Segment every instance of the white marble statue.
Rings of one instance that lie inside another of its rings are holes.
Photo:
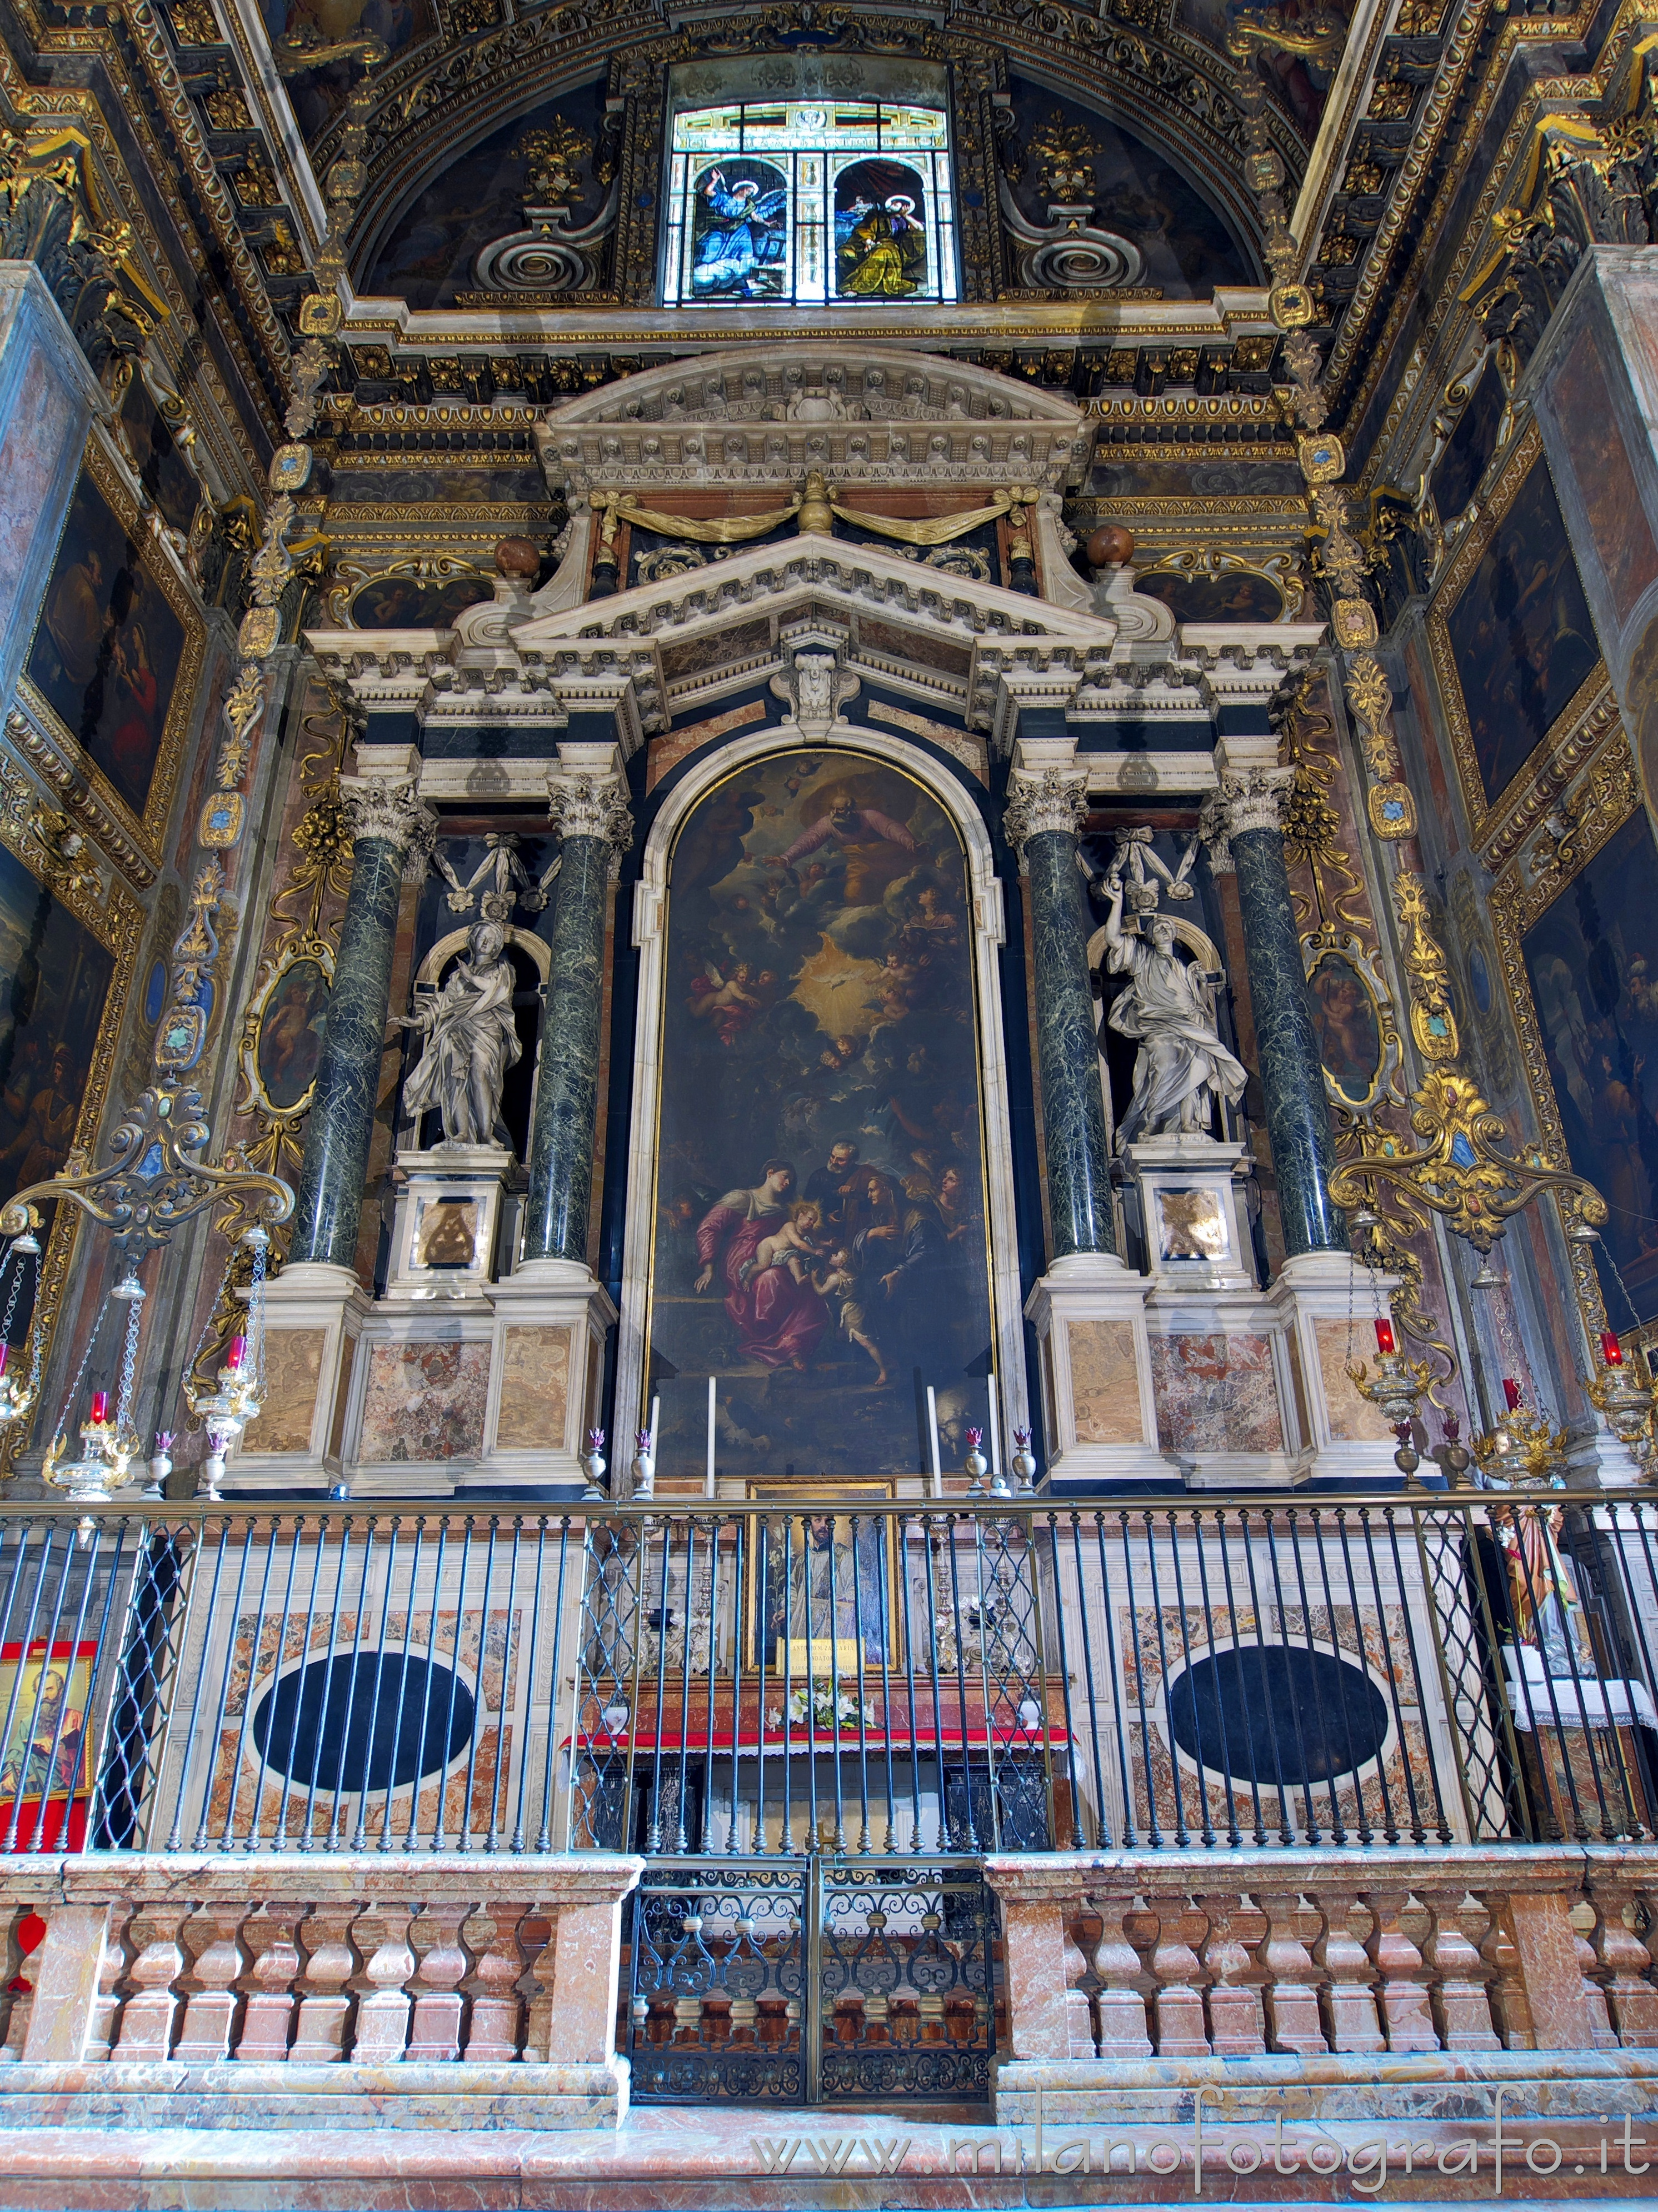
[[[516,974],[506,951],[506,931],[488,921],[474,926],[468,935],[467,956],[456,962],[442,991],[419,1005],[413,1014],[395,1018],[400,1024],[424,1032],[424,1050],[405,1085],[405,1108],[415,1119],[435,1108],[441,1115],[446,1144],[486,1146],[495,1142],[505,1075],[521,1055],[512,1007]]]
[[[1105,929],[1107,970],[1131,980],[1113,1001],[1107,1019],[1112,1030],[1138,1042],[1132,1100],[1116,1135],[1118,1151],[1139,1139],[1175,1132],[1183,1136],[1210,1137],[1214,1098],[1236,1103],[1247,1086],[1247,1073],[1218,1037],[1215,1017],[1215,989],[1225,978],[1185,960],[1177,949],[1173,921],[1158,912],[1145,917],[1141,933],[1122,928],[1124,884],[1114,872],[1106,885],[1111,905]]]

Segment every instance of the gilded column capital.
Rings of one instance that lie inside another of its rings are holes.
[[[634,824],[623,782],[618,776],[554,771],[548,775],[549,817],[564,839],[586,838],[602,842],[610,848],[609,872],[613,879],[632,841]]]
[[[1056,833],[1074,839],[1088,811],[1086,768],[1046,765],[1033,772],[1015,769],[1010,775],[1003,815],[1003,830],[1009,844],[1019,853],[1021,873],[1027,872],[1025,847],[1029,838]]]
[[[418,798],[415,782],[392,783],[372,778],[341,778],[340,795],[348,836],[352,846],[369,839],[390,844],[405,855],[405,878],[417,880],[423,875],[436,841],[437,824],[435,812]]]
[[[1295,777],[1293,769],[1252,767],[1222,773],[1213,820],[1228,842],[1253,831],[1266,830],[1282,834],[1283,805]]]

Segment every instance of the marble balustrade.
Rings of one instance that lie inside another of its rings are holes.
[[[1276,2053],[1320,2063],[1320,2078],[1372,2081],[1355,2112],[1375,2112],[1375,2065],[1384,2054],[1411,2054],[1427,2078],[1460,2078],[1470,2067],[1504,2077],[1503,2054],[1658,2050],[1658,1985],[1649,1936],[1658,1921],[1658,1847],[1536,1845],[1368,1852],[1340,1850],[991,1856],[984,1866],[1003,1914],[1007,2030],[996,2078],[998,2119],[1028,2122],[1039,2090],[1049,2119],[1098,2118],[1100,2090],[1129,2087],[1123,2069],[1154,2061],[1140,2087],[1173,2080],[1164,2062],[1182,2061],[1186,2087],[1206,2078],[1206,2062],[1259,2061],[1266,2106]],[[1591,2066],[1590,2100],[1605,2100],[1617,2064]]]
[[[87,2096],[136,2120],[156,2116],[158,2097],[186,2124],[290,2126],[373,2113],[377,2126],[615,2127],[627,2112],[627,2067],[614,2049],[623,1903],[643,1863],[605,1854],[540,1856],[486,1867],[460,1854],[287,1856],[266,1853],[221,1856],[101,1854],[11,1861],[0,1881],[0,1932],[8,1966],[0,2002],[0,2100],[52,2088],[74,2108]]]

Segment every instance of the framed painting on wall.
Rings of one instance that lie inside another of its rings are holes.
[[[88,1764],[90,1692],[97,1644],[38,1641],[25,1647],[14,1641],[0,1649],[0,1849],[20,1851],[80,1849],[84,1845],[90,1790]]]
[[[1598,640],[1535,427],[1520,440],[1481,520],[1470,529],[1449,563],[1429,618],[1429,634],[1439,687],[1476,839],[1540,747],[1575,728],[1605,680]]]
[[[88,446],[20,687],[20,702],[70,763],[87,770],[94,788],[151,858],[158,860],[202,665],[205,629],[188,592],[94,434]]]

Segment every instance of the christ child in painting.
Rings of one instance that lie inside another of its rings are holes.
[[[808,1261],[822,1256],[822,1249],[814,1235],[822,1227],[822,1210],[814,1200],[798,1200],[780,1228],[758,1243],[753,1258],[744,1269],[744,1281],[750,1281],[756,1273],[775,1267],[785,1267],[796,1284],[807,1280]]]
[[[813,1286],[821,1297],[839,1297],[838,1326],[841,1332],[867,1353],[877,1368],[875,1388],[887,1388],[889,1381],[883,1353],[869,1332],[867,1311],[862,1301],[860,1279],[849,1249],[842,1247],[831,1255],[828,1272],[822,1275],[813,1273]]]

